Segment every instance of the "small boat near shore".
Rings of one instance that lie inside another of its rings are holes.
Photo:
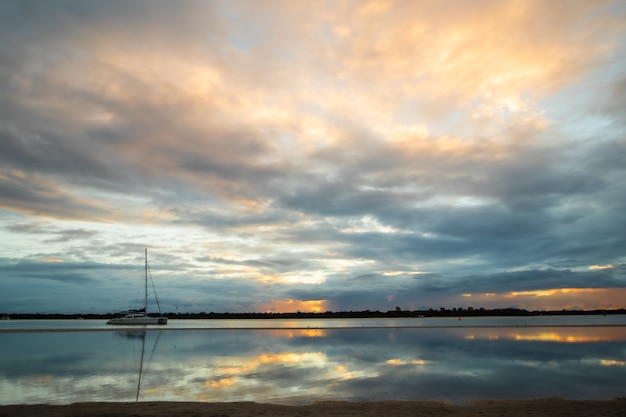
[[[145,271],[144,294],[144,305],[142,309],[125,311],[120,313],[120,317],[115,317],[108,320],[106,324],[115,325],[147,325],[151,324],[160,325],[167,325],[168,318],[162,315],[155,292],[155,297],[159,311],[159,316],[148,316],[148,268],[147,247],[145,250]]]

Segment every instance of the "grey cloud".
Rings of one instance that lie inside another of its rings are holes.
[[[254,267],[261,271],[265,270],[273,272],[287,271],[296,267],[299,263],[295,259],[283,258],[285,259],[271,258],[263,258],[239,260],[235,260],[213,257],[206,257],[202,258],[198,258],[197,261],[205,263],[205,262],[230,265],[242,265]]]
[[[603,96],[603,100],[598,106],[597,112],[602,116],[611,118],[612,121],[617,124],[623,126],[626,122],[626,99],[623,98],[626,96],[626,77],[622,77],[610,83],[606,88],[607,94]]]
[[[454,283],[456,287],[460,292],[486,293],[500,291],[525,291],[559,288],[610,288],[623,286],[626,276],[623,271],[616,271],[612,269],[593,271],[580,271],[549,269],[545,270],[527,270],[515,272],[500,273],[480,276],[471,276],[463,277]]]
[[[5,165],[21,169],[30,169],[34,167],[42,173],[95,175],[100,176],[106,172],[99,161],[93,157],[93,149],[87,149],[84,142],[73,140],[67,137],[61,138],[49,132],[20,132],[6,130],[0,133],[0,154]]]
[[[92,230],[78,229],[74,229],[64,230],[40,224],[14,224],[6,226],[6,229],[12,232],[46,236],[54,236],[44,240],[49,243],[60,242],[65,242],[76,239],[82,240],[84,239],[88,239],[98,234],[98,232]]]
[[[4,208],[19,211],[24,211],[35,214],[60,218],[91,219],[105,217],[111,213],[109,209],[81,200],[73,195],[58,190],[53,187],[59,184],[51,181],[44,181],[31,177],[15,176],[10,174],[0,178],[0,194],[2,198],[0,205]]]
[[[0,261],[0,271],[7,276],[11,276],[16,280],[33,278],[78,284],[86,284],[97,281],[91,274],[90,271],[122,271],[128,269],[128,266],[120,265],[106,265],[94,263],[52,262],[27,261],[27,260],[17,262],[5,259]]]
[[[47,240],[47,242],[52,243],[57,243],[70,241],[75,240],[87,240],[97,235],[98,232],[88,230],[80,229],[74,229],[70,230],[66,230],[62,232],[58,236],[51,239]]]
[[[21,224],[15,224],[7,225],[5,228],[13,232],[33,234],[46,233],[50,230],[46,227],[38,223],[31,223],[27,224],[23,223]]]

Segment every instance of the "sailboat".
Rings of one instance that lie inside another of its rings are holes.
[[[144,325],[151,324],[166,325],[168,318],[162,315],[159,308],[159,317],[152,317],[148,316],[147,302],[148,296],[148,268],[147,247],[145,250],[145,273],[144,296],[144,305],[143,309],[137,310],[132,310],[122,313],[124,316],[113,318],[107,321],[107,324],[116,325]],[[157,301],[157,307],[158,305],[158,299]],[[155,297],[156,299],[156,292]]]

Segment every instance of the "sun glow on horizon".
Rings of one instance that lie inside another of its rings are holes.
[[[499,293],[468,293],[458,294],[459,301],[467,305],[470,299],[473,307],[498,308],[509,307],[530,310],[595,310],[610,309],[623,306],[623,301],[626,297],[626,288],[560,288],[514,291]]]
[[[274,300],[268,303],[262,303],[258,305],[259,311],[263,311],[269,313],[288,313],[301,311],[302,312],[309,312],[320,313],[328,310],[327,305],[327,300],[300,300],[288,299],[286,300]]]

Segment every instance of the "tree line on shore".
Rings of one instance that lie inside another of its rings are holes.
[[[488,309],[482,308],[446,308],[422,310],[403,310],[397,306],[395,310],[383,311],[373,311],[367,310],[363,311],[289,312],[284,313],[272,312],[242,312],[236,313],[220,312],[188,312],[184,313],[176,312],[165,313],[164,315],[172,319],[267,319],[344,318],[392,318],[411,317],[415,318],[428,317],[483,317],[506,316],[571,315],[601,315],[626,314],[626,309],[592,310],[566,310],[530,311],[525,309],[509,308]],[[12,319],[104,319],[114,317],[114,313],[0,313],[0,317]]]

